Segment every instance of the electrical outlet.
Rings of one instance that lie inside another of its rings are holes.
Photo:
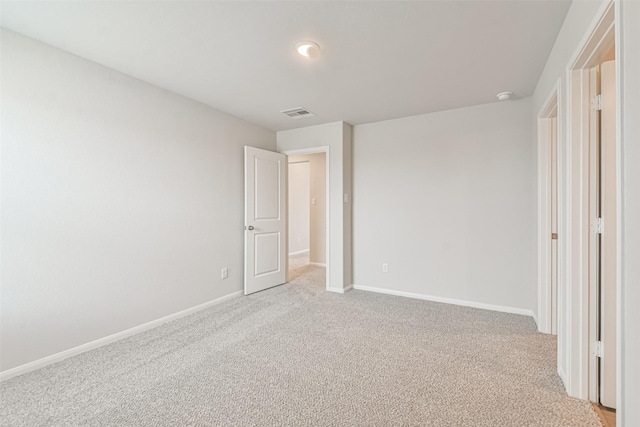
[[[226,267],[221,269],[221,278],[224,279],[228,278],[228,267],[227,269]]]
[[[389,267],[388,263],[383,263],[382,266],[382,270],[384,273],[388,273],[389,271]]]

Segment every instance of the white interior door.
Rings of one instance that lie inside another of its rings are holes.
[[[282,154],[250,147],[245,147],[245,260],[244,289],[245,295],[260,291],[286,282],[287,253],[286,230],[286,187],[287,161],[286,156]]]
[[[616,301],[617,229],[616,213],[617,207],[616,164],[616,95],[615,61],[603,62],[600,69],[602,102],[600,126],[601,143],[600,148],[600,211],[603,222],[603,231],[601,235],[600,308],[600,339],[603,349],[600,361],[600,403],[605,406],[616,409],[616,359],[617,355],[616,318]]]

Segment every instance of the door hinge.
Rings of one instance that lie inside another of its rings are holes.
[[[602,103],[602,95],[600,94],[594,97],[592,101],[592,109],[597,111],[601,111],[603,106]]]
[[[594,355],[599,358],[602,358],[603,356],[603,348],[602,341],[596,341],[594,344]]]
[[[598,234],[602,234],[604,230],[603,218],[596,218],[591,220],[591,227],[593,232]]]

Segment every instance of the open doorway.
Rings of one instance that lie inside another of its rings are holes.
[[[325,152],[294,155],[288,156],[288,249],[289,262],[288,273],[288,282],[302,284],[306,286],[320,288],[324,290],[327,286],[327,216],[328,207],[327,186],[327,161]]]
[[[590,286],[593,297],[592,312],[591,316],[595,318],[595,326],[591,331],[595,345],[594,351],[596,358],[594,362],[595,389],[596,393],[595,401],[609,408],[616,409],[616,355],[617,349],[616,324],[617,240],[617,177],[616,118],[616,80],[615,51],[612,47],[598,65],[590,68],[590,99],[592,99],[591,120],[592,136],[590,140],[590,157],[594,166],[590,169],[590,206],[589,213],[591,228],[589,249],[590,259]]]
[[[619,183],[621,179],[618,105],[619,101],[619,67],[615,43],[616,21],[616,1],[604,2],[592,25],[567,67],[568,85],[568,133],[566,165],[570,203],[568,214],[570,279],[565,307],[561,307],[567,319],[566,332],[559,334],[559,342],[566,343],[569,365],[567,374],[569,395],[585,398],[609,408],[617,408],[620,391],[620,330],[617,326],[620,321],[620,217],[621,195]]]

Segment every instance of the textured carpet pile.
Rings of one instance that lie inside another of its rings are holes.
[[[291,283],[245,297],[240,297],[173,322],[1,383],[0,425],[6,426],[188,426],[278,426],[601,426],[590,404],[567,396],[555,371],[556,337],[537,333],[532,319],[528,317],[358,291],[343,295],[324,292],[324,269],[304,264],[303,258],[295,258]]]

